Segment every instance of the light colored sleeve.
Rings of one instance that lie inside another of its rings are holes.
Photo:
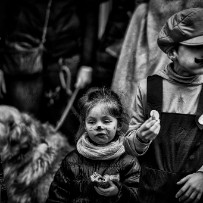
[[[143,143],[138,140],[136,136],[136,131],[138,130],[133,131],[129,132],[125,138],[124,145],[127,153],[130,154],[134,156],[140,156],[144,154],[145,154],[149,147],[150,143]]]
[[[203,172],[203,166],[197,171],[199,172]]]
[[[150,143],[146,144],[144,143],[142,143],[137,139],[136,134],[142,124],[143,123],[144,123],[147,118],[146,119],[147,100],[147,81],[148,80],[144,79],[142,80],[141,80],[137,88],[137,92],[132,109],[132,116],[130,121],[129,128],[126,134],[124,142],[124,145],[127,153],[132,154],[130,155],[140,156],[144,154],[146,154],[145,153],[149,147]]]

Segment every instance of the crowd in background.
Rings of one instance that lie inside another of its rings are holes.
[[[202,2],[197,0],[189,1],[178,0],[174,1],[154,0],[104,0],[68,1],[62,0],[58,1],[50,0],[45,1],[33,0],[26,1],[24,0],[17,1],[10,0],[0,2],[0,35],[1,39],[0,43],[1,53],[1,103],[14,106],[23,111],[29,112],[42,121],[47,121],[54,125],[58,122],[75,88],[79,86],[80,90],[76,100],[82,95],[84,91],[93,86],[103,86],[110,87],[115,91],[121,93],[127,106],[132,107],[133,99],[136,92],[137,83],[142,79],[161,69],[164,63],[169,62],[167,56],[161,52],[156,43],[156,37],[161,27],[167,18],[176,12],[185,8],[196,7],[202,7]],[[20,74],[13,66],[12,57],[15,58],[14,54],[8,59],[12,52],[10,43],[26,43],[26,46],[34,48],[42,41],[44,26],[47,27],[45,37],[43,55],[43,72],[34,74]],[[76,133],[78,125],[77,110],[75,102],[60,130],[71,137]],[[50,11],[48,21],[46,18],[48,5],[51,1]],[[47,21],[47,26],[45,26],[46,19]]]
[[[25,111],[30,113],[40,120],[44,122],[48,121],[54,125],[58,122],[75,88],[80,88],[79,94],[76,99],[82,95],[85,90],[92,86],[103,86],[110,87],[111,85],[115,67],[118,59],[127,26],[135,7],[135,0],[130,0],[96,1],[88,0],[84,1],[64,0],[57,1],[53,0],[42,1],[36,0],[31,0],[27,1],[23,0],[17,2],[10,0],[0,2],[1,16],[0,28],[1,44],[1,103],[17,107],[20,111]],[[20,50],[14,50],[15,47],[35,48],[39,45],[44,35],[43,50],[43,70],[32,72],[23,72],[18,66],[19,60]],[[77,105],[71,109],[60,130],[71,137],[76,133],[78,125],[77,110]],[[104,11],[102,15],[102,7]],[[19,51],[19,55],[15,54]]]
[[[132,201],[137,200],[137,184],[133,193],[130,188],[131,183],[137,183],[140,174],[142,181],[140,192],[142,202],[172,202],[197,199],[193,202],[201,201],[203,180],[202,171],[201,146],[202,122],[201,118],[202,106],[198,99],[202,97],[202,65],[202,31],[197,22],[202,23],[201,9],[203,2],[199,0],[45,0],[1,0],[0,5],[0,104],[14,106],[22,112],[27,112],[43,123],[47,122],[56,127],[69,106],[70,108],[58,130],[64,134],[72,146],[76,147],[76,151],[69,154],[62,164],[53,181],[48,202],[52,202],[59,198],[66,199],[67,195],[59,195],[65,191],[57,186],[61,184],[67,188],[75,181],[75,186],[78,191],[89,198],[89,191],[81,178],[82,184],[75,180],[69,184],[64,178],[71,171],[78,175],[75,165],[82,166],[83,173],[93,173],[93,169],[97,164],[106,170],[106,161],[122,158],[125,151],[134,156],[133,162],[124,156],[126,164],[137,164],[136,171],[132,171],[135,182],[124,178],[123,182],[129,187],[125,188],[121,185],[112,181],[106,190],[95,189],[98,202],[104,202],[105,197],[110,197],[114,201],[121,202],[125,199]],[[186,18],[181,18],[182,14],[173,20],[170,25],[176,22],[187,24],[180,28],[178,33],[168,25],[160,32],[167,19],[174,14],[190,7],[191,11],[186,10]],[[122,112],[119,107],[121,103],[127,108],[128,119],[126,123],[122,122],[122,134],[121,130]],[[190,14],[198,17],[194,20],[191,16],[191,21],[195,25],[186,34],[182,36],[185,27],[190,27],[191,23],[184,21]],[[100,139],[101,126],[107,131],[108,139],[103,144],[104,136]],[[182,149],[182,143],[185,147],[176,163],[176,152]],[[150,114],[154,108],[159,113],[157,118]],[[101,148],[107,154],[111,151],[111,157],[106,158],[101,152]],[[158,188],[163,182],[170,192]],[[139,166],[136,157],[138,157],[141,164],[142,173],[138,174]],[[111,145],[120,151],[112,155]],[[196,44],[186,41],[195,38],[199,37]],[[193,102],[197,105],[197,109],[187,107],[188,101],[194,108]],[[105,89],[90,89],[94,87],[107,87],[109,91]],[[154,186],[154,180],[158,174],[159,180]],[[161,193],[155,197],[153,192],[157,190]],[[165,50],[164,46],[171,45],[170,50]],[[126,191],[131,195],[131,200],[127,198]],[[78,198],[73,191],[71,198]],[[120,144],[117,134],[123,139]],[[182,163],[180,171],[175,169]],[[69,167],[71,162],[75,162],[74,166]],[[152,185],[148,186],[150,176]],[[168,141],[162,136],[167,134]],[[159,32],[159,44],[156,44]],[[101,125],[96,126],[95,119]],[[192,159],[196,163],[191,167]],[[97,138],[93,132],[100,134]],[[161,171],[167,172],[164,177]],[[84,132],[80,132],[81,124]],[[79,100],[82,106],[77,106]],[[176,123],[177,117],[181,123]],[[167,200],[166,195],[172,198]],[[180,95],[174,94],[176,90]],[[174,188],[175,183],[179,189]],[[76,139],[79,134],[80,138]]]

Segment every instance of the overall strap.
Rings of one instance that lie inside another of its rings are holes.
[[[148,76],[147,79],[147,104],[148,112],[149,114],[151,110],[156,110],[160,112],[162,109],[162,100],[163,84],[162,79],[161,77],[157,75],[152,75],[154,76]]]
[[[198,105],[197,111],[197,115],[202,115],[203,113],[203,85],[202,83],[202,88],[200,93]]]
[[[203,130],[203,85],[202,83],[202,88],[200,93],[198,105],[197,109],[196,116],[195,120],[198,127],[202,130]]]

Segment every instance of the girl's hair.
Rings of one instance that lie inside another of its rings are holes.
[[[78,104],[79,110],[79,114],[80,126],[76,138],[77,141],[80,137],[85,131],[85,120],[91,109],[97,105],[98,104],[103,103],[101,104],[106,104],[107,110],[110,115],[114,117],[118,120],[118,125],[120,130],[117,131],[118,136],[120,136],[122,132],[123,124],[127,124],[128,120],[128,114],[127,114],[119,96],[113,91],[105,87],[101,88],[93,87],[95,88],[90,88],[86,93],[85,95],[80,98]]]

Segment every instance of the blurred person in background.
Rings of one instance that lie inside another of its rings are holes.
[[[71,92],[76,88],[82,89],[88,86],[92,80],[92,72],[94,67],[98,33],[98,19],[100,0],[47,0],[43,1],[39,0],[22,0],[18,1],[10,0],[1,0],[2,7],[1,20],[1,68],[5,81],[5,85],[2,85],[2,96],[1,103],[16,106],[19,110],[29,112],[39,119],[44,121],[48,121],[53,124],[56,124],[62,114],[67,103],[71,96]],[[48,21],[44,44],[43,57],[43,68],[42,72],[28,75],[24,74],[15,74],[15,69],[10,72],[9,63],[5,64],[5,60],[10,54],[7,50],[7,42],[21,42],[32,48],[41,41],[46,20]],[[61,130],[70,134],[75,133],[77,122],[77,118],[72,114],[66,120]],[[48,5],[50,5],[49,16],[47,20],[47,16]]]
[[[107,2],[107,7],[104,15],[107,16],[107,11],[109,10],[107,21],[103,32],[99,40],[97,52],[97,58],[96,67],[93,73],[93,85],[98,86],[103,86],[110,87],[112,82],[113,75],[116,65],[117,61],[119,57],[125,34],[133,12],[135,8],[135,0],[112,0]]]

